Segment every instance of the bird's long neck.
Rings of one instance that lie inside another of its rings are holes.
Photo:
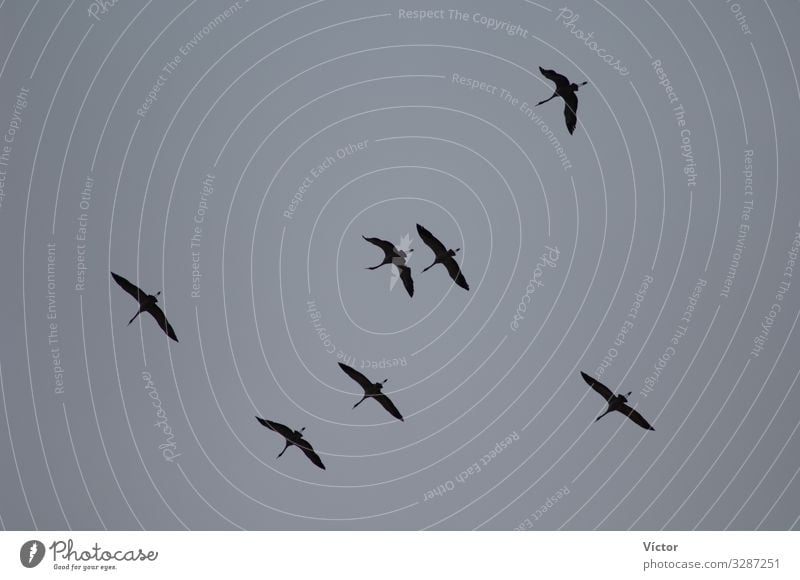
[[[141,313],[145,311],[145,305],[141,305],[139,309],[133,317],[129,320],[128,325],[130,325]]]
[[[596,421],[600,420],[603,417],[612,411],[611,405],[610,404],[606,411],[596,418]]]
[[[283,449],[277,457],[278,458],[280,458],[285,452],[292,443],[290,440],[287,440]]]
[[[432,263],[427,267],[422,270],[422,272],[424,272],[428,270],[437,264],[441,262],[441,256],[437,255]]]

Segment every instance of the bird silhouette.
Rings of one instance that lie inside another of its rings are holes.
[[[582,377],[589,385],[594,390],[602,396],[607,402],[607,410],[594,420],[596,421],[612,411],[619,411],[644,429],[654,431],[654,428],[634,409],[627,404],[628,400],[627,397],[631,395],[631,391],[624,395],[619,395],[613,394],[609,388],[585,373],[581,372]]]
[[[399,271],[400,277],[409,296],[413,297],[414,291],[414,283],[411,274],[411,270],[406,264],[406,259],[409,253],[413,252],[413,249],[404,250],[400,250],[390,242],[377,238],[368,238],[362,235],[365,240],[373,244],[383,250],[384,254],[384,260],[376,266],[366,268],[370,270],[374,270],[386,264],[393,264]]]
[[[361,373],[349,366],[342,363],[338,363],[342,370],[362,387],[365,393],[361,400],[356,403],[353,408],[357,407],[362,402],[368,398],[372,398],[378,402],[393,416],[401,421],[404,421],[403,417],[388,396],[382,393],[383,384],[389,379],[384,380],[383,383],[371,383],[369,379]]]
[[[435,261],[429,266],[422,270],[423,273],[437,264],[443,264],[446,268],[450,276],[455,282],[458,285],[466,290],[470,290],[468,284],[461,271],[459,266],[454,257],[460,248],[454,250],[448,249],[429,231],[421,225],[417,224],[417,230],[424,243],[435,253]]]
[[[306,427],[302,427],[300,431],[293,430],[286,426],[276,422],[260,418],[256,416],[256,418],[261,425],[279,434],[285,438],[286,442],[283,449],[276,459],[281,457],[288,448],[293,445],[301,449],[311,462],[320,468],[324,470],[326,469],[320,458],[314,450],[310,443],[304,439],[302,434]]]
[[[578,84],[570,82],[568,78],[552,70],[539,68],[542,74],[556,85],[554,94],[547,99],[539,102],[536,106],[543,104],[559,95],[565,102],[564,114],[567,128],[570,134],[573,134],[577,121],[577,117],[578,99],[576,94],[580,86],[586,85],[587,81]]]
[[[173,329],[168,321],[164,313],[157,304],[158,300],[157,298],[161,293],[160,291],[153,295],[148,294],[123,277],[111,272],[111,275],[118,285],[133,297],[139,304],[139,309],[133,317],[128,323],[129,326],[143,311],[149,313],[156,321],[165,333],[172,339],[178,343],[178,339]]]

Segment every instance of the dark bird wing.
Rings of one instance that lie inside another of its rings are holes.
[[[655,430],[642,415],[637,411],[626,404],[623,404],[619,410],[633,421],[638,425],[647,430]]]
[[[164,313],[158,305],[152,304],[145,310],[154,318],[165,333],[172,339],[178,343],[178,339],[172,327],[168,321]]]
[[[573,134],[577,121],[577,116],[578,100],[577,95],[573,92],[561,96],[563,96],[565,102],[564,113],[567,128],[570,134]]]
[[[567,77],[556,72],[556,71],[548,69],[544,69],[540,66],[539,68],[542,74],[543,75],[550,80],[555,83],[557,89],[564,87],[567,87],[571,84]]]
[[[260,424],[269,429],[276,432],[282,436],[287,439],[291,439],[294,435],[293,430],[286,426],[276,422],[256,417],[256,418]]]
[[[463,275],[457,262],[451,257],[449,257],[443,261],[443,262],[450,276],[456,283],[458,285],[466,290],[469,290],[469,287]]]
[[[400,420],[404,421],[403,417],[399,411],[390,399],[389,397],[384,394],[380,394],[372,397],[381,404],[391,415]]]
[[[302,437],[296,444],[303,452],[315,465],[324,470],[326,469],[321,459],[315,451],[309,442]]]
[[[365,240],[377,246],[383,250],[389,257],[398,255],[395,246],[391,242],[377,238],[369,238],[362,236]]]
[[[581,374],[584,379],[589,385],[593,389],[602,396],[606,401],[610,401],[613,396],[612,391],[607,387],[601,383],[585,373],[581,372]]]
[[[401,265],[396,267],[398,268],[400,273],[400,277],[409,295],[413,297],[414,291],[414,283],[411,275],[411,271],[409,267],[404,265]]]
[[[117,284],[139,302],[141,301],[139,297],[144,297],[148,295],[140,289],[135,285],[125,278],[116,274],[113,272],[110,274]]]
[[[373,386],[369,379],[361,373],[357,371],[351,367],[342,363],[338,363],[342,370],[349,376],[354,380],[360,384],[365,391],[369,391]]]
[[[442,255],[447,255],[447,250],[443,244],[425,228],[417,223],[417,230],[424,243],[430,247],[431,249],[437,256]]]

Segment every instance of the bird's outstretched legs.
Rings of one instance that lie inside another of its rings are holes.
[[[367,395],[364,395],[361,400],[360,400],[352,407],[355,408],[363,402],[367,397],[368,399]]]

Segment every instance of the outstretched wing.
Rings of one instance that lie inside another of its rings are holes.
[[[128,293],[135,299],[140,303],[140,296],[144,298],[147,294],[145,293],[135,285],[125,278],[116,274],[113,272],[111,272],[111,276],[120,287]]]
[[[577,95],[573,92],[563,96],[565,102],[564,113],[567,129],[571,135],[573,133],[577,122],[577,116],[578,100]]]
[[[548,69],[544,69],[540,66],[539,68],[542,74],[547,78],[556,84],[556,88],[568,87],[570,85],[570,81],[565,76],[558,73],[553,70]]]
[[[400,272],[400,277],[409,295],[413,297],[414,291],[414,283],[411,275],[411,271],[408,266],[400,265],[402,266],[397,266]]]
[[[450,276],[456,283],[458,285],[466,290],[469,290],[469,287],[463,275],[457,262],[452,257],[448,257],[450,258],[444,260],[444,264]]]
[[[623,404],[620,410],[623,414],[627,416],[632,420],[638,425],[647,430],[655,430],[640,413],[626,404]]]
[[[177,342],[179,341],[172,327],[168,321],[164,313],[158,305],[153,304],[148,307],[146,311],[151,314],[165,333],[172,339]]]
[[[603,397],[606,401],[610,401],[613,396],[612,391],[607,387],[592,377],[581,371],[582,378],[589,384],[589,386],[593,389]]]
[[[282,436],[287,439],[291,438],[293,435],[293,431],[288,427],[279,423],[273,421],[267,420],[261,418],[256,416],[256,418],[260,424],[269,429],[276,432]]]
[[[377,238],[368,238],[362,235],[365,240],[377,246],[383,250],[388,256],[393,256],[398,254],[395,247],[391,242]]]
[[[432,251],[438,256],[447,254],[447,250],[443,244],[425,228],[417,223],[417,230],[424,243],[431,248]]]
[[[342,363],[338,363],[342,370],[349,376],[354,380],[360,384],[365,391],[369,390],[372,386],[372,384],[368,378],[361,373],[351,367],[347,365]]]
[[[391,415],[400,420],[404,422],[404,420],[400,412],[389,398],[389,397],[384,394],[380,394],[372,397],[381,404]]]
[[[296,444],[303,452],[315,465],[324,470],[326,469],[321,459],[315,451],[309,442],[302,437]]]

